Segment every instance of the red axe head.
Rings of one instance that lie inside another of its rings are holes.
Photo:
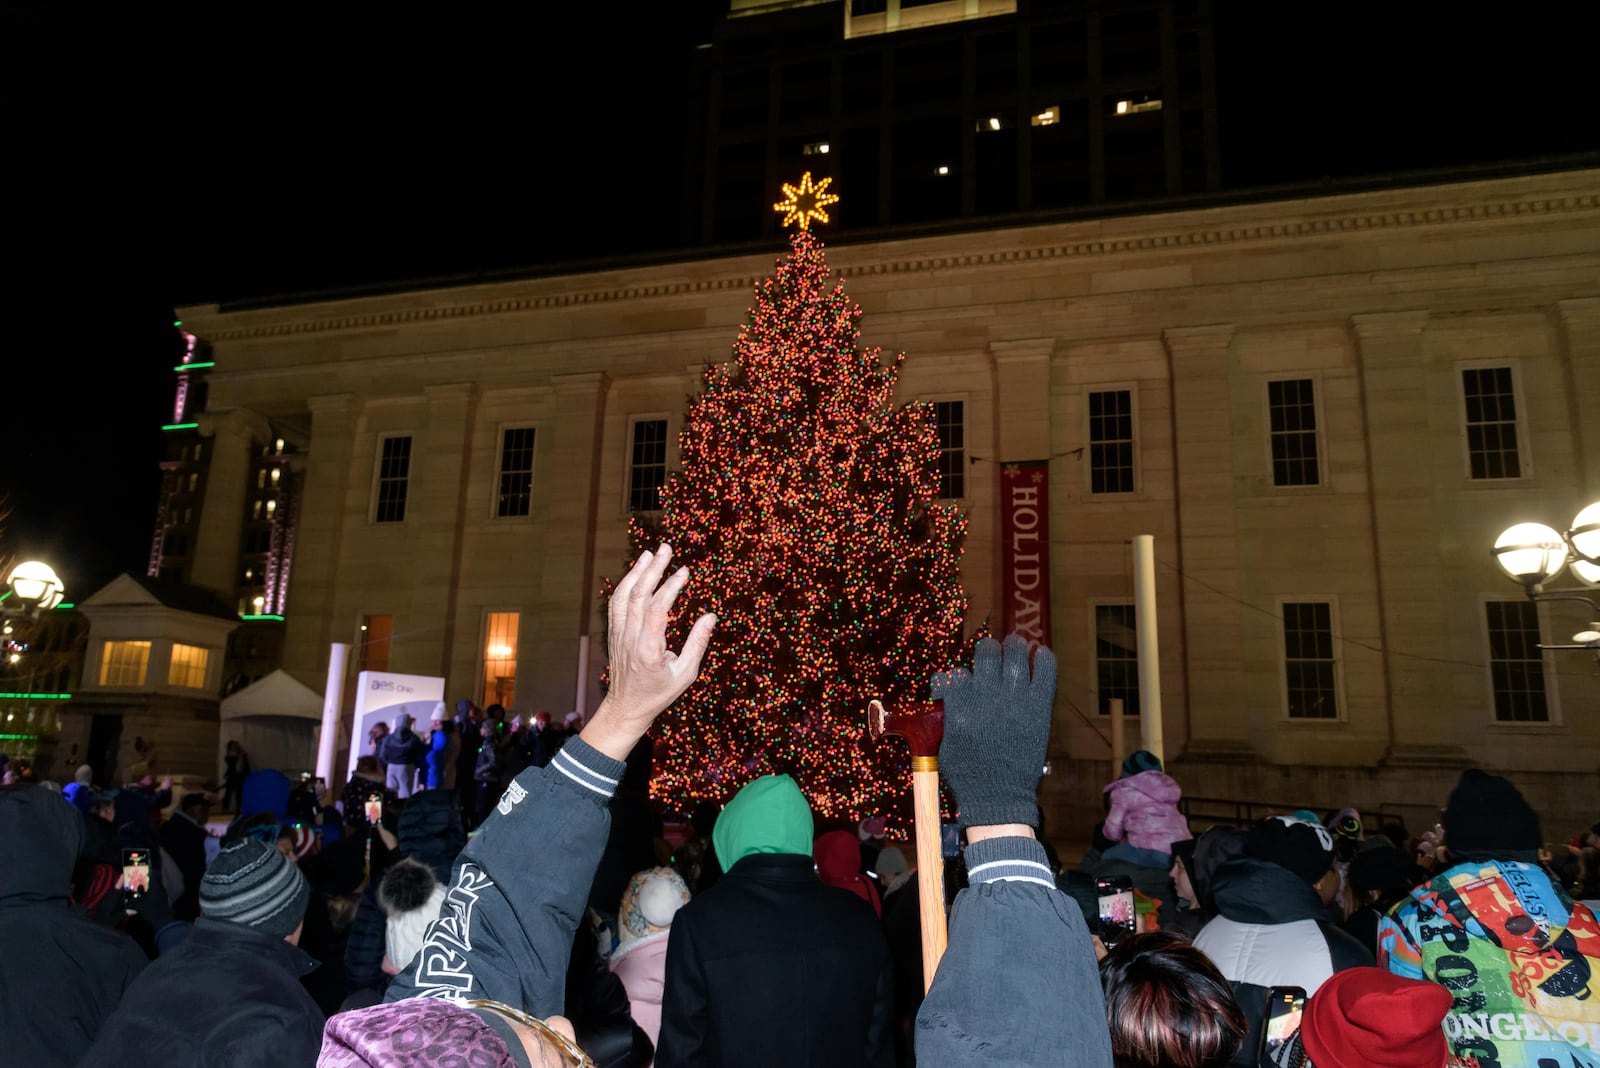
[[[889,712],[880,701],[875,699],[869,703],[869,724],[873,738],[881,738],[887,734],[905,738],[913,757],[936,758],[942,741],[944,722],[944,708],[941,700],[923,701]]]

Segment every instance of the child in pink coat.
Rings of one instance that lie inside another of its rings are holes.
[[[1126,758],[1123,765],[1123,777],[1109,784],[1104,791],[1110,798],[1110,807],[1103,826],[1106,838],[1114,842],[1125,841],[1132,847],[1170,855],[1173,842],[1187,840],[1192,837],[1187,821],[1177,807],[1183,792],[1175,780],[1163,773],[1159,759],[1147,751],[1141,750]]]
[[[661,1023],[665,963],[671,924],[676,912],[690,900],[690,893],[682,878],[672,868],[656,867],[639,872],[631,879],[622,899],[618,917],[619,943],[610,958],[610,968],[621,980],[628,995],[633,1020],[650,1038],[653,1045],[658,1042]]]

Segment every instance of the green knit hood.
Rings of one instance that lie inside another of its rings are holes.
[[[769,775],[754,780],[741,790],[718,816],[713,833],[713,841],[719,861],[726,871],[745,856],[759,853],[812,855],[813,817],[808,802],[790,775]]]

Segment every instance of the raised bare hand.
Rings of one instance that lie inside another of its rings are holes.
[[[645,551],[613,592],[608,608],[609,627],[608,646],[611,680],[609,693],[581,734],[586,743],[617,759],[623,759],[661,713],[695,681],[716,621],[710,613],[697,619],[679,654],[671,652],[666,646],[666,628],[672,605],[690,577],[686,567],[666,575],[673,551],[665,542],[654,552]]]

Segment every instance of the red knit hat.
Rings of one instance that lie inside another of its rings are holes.
[[[1449,991],[1433,983],[1402,978],[1376,967],[1359,967],[1341,971],[1324,983],[1306,1003],[1300,1031],[1302,1045],[1316,1068],[1443,1068],[1449,1051],[1441,1023],[1454,1001]]]

